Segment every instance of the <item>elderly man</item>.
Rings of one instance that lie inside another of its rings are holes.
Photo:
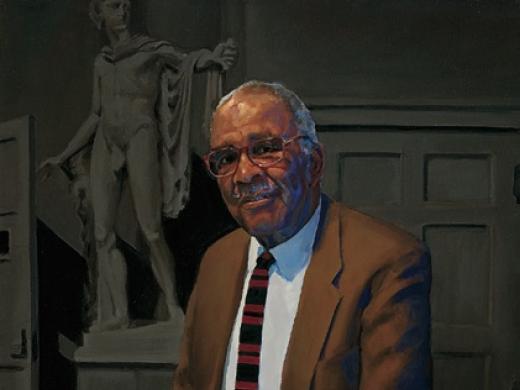
[[[429,389],[431,380],[429,343],[430,321],[429,299],[430,279],[429,257],[426,250],[415,238],[391,225],[362,214],[333,201],[321,193],[320,184],[323,168],[323,150],[316,137],[314,123],[309,112],[297,96],[280,85],[253,81],[241,86],[222,99],[213,116],[210,152],[205,156],[208,169],[216,178],[224,201],[241,228],[220,239],[205,254],[189,304],[180,360],[174,380],[174,389],[376,389]]]

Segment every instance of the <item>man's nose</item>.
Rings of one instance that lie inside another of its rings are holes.
[[[251,161],[246,151],[243,151],[240,155],[239,159],[237,163],[237,167],[234,176],[234,181],[238,183],[247,183],[251,182],[254,177],[262,172],[262,169]]]

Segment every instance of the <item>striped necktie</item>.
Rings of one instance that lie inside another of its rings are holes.
[[[263,317],[269,279],[269,268],[275,261],[270,252],[265,252],[258,257],[256,266],[249,281],[242,317],[239,340],[236,380],[235,385],[235,390],[254,390],[258,389],[258,382],[262,333]]]

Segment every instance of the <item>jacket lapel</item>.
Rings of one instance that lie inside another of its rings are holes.
[[[220,275],[221,279],[218,289],[213,290],[211,300],[214,312],[211,316],[212,341],[211,356],[207,356],[208,361],[213,368],[206,388],[211,389],[220,389],[222,385],[223,371],[226,358],[228,345],[242,293],[243,283],[247,262],[248,245],[250,237],[244,230],[240,229],[232,233],[236,235],[230,243],[229,251],[222,253],[222,258],[227,262],[221,266],[226,272]]]
[[[282,381],[282,389],[306,389],[310,388],[312,377],[337,306],[341,299],[340,295],[333,282],[337,274],[341,271],[342,265],[340,250],[340,234],[339,211],[337,205],[331,204],[327,198],[323,197],[320,221],[313,254],[305,276],[297,312],[285,360]]]

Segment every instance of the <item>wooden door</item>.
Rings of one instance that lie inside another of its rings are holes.
[[[33,173],[33,119],[26,117],[0,124],[0,390],[37,390],[37,304],[36,263]]]
[[[346,203],[367,213],[391,221],[423,239],[431,249],[433,278],[431,295],[432,315],[432,349],[434,360],[434,390],[512,389],[516,378],[520,378],[520,203],[514,192],[515,167],[520,181],[520,134],[513,130],[452,127],[444,129],[421,128],[345,127],[338,126],[319,133],[326,150],[325,191]]]

